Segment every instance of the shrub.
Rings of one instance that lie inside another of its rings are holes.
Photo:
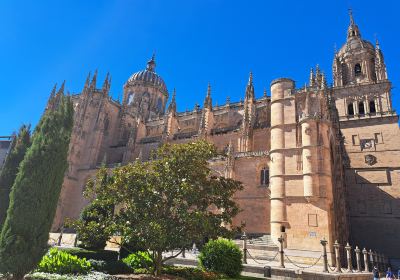
[[[121,260],[117,260],[119,261],[112,261],[106,262],[106,266],[104,267],[104,271],[101,271],[112,275],[117,274],[129,274],[134,272],[134,270],[132,269],[126,264]]]
[[[131,254],[122,260],[122,261],[134,270],[141,269],[148,269],[152,266],[153,262],[148,252],[146,251],[140,251]]]
[[[66,252],[61,251],[56,248],[52,248],[42,259],[39,264],[37,270],[41,272],[53,273],[64,274],[87,274],[91,269],[91,264],[85,259],[81,259]]]
[[[169,266],[171,267],[166,267],[163,269],[163,273],[170,275],[177,276],[187,280],[213,280],[220,279],[221,275],[217,273],[213,272],[204,271],[198,268],[186,267],[177,267]]]
[[[84,208],[82,212],[79,220],[72,222],[68,222],[69,225],[76,229],[79,237],[79,241],[81,242],[80,246],[87,249],[99,250],[103,250],[109,237],[105,230],[102,226],[100,222],[108,217],[113,215],[114,206],[110,204],[105,204],[99,203],[96,199]]]
[[[217,272],[222,273],[230,277],[235,277],[239,276],[243,268],[242,263],[242,253],[240,249],[236,244],[229,240],[221,238],[209,241],[203,248],[199,256],[200,266],[209,271]]]
[[[87,260],[90,262],[91,266],[95,271],[99,271],[101,272],[105,271],[107,264],[104,260],[100,260],[91,259]]]
[[[78,248],[58,248],[61,250],[68,253],[76,256],[80,258],[83,258],[97,260],[102,260],[106,262],[118,261],[118,252],[114,251],[106,250],[101,250],[95,251]]]

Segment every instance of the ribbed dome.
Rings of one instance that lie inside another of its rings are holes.
[[[342,47],[339,52],[339,55],[343,55],[347,52],[353,52],[358,50],[367,49],[374,51],[374,47],[369,41],[359,38],[355,37],[348,40]]]
[[[154,54],[152,58],[152,59],[148,61],[146,70],[143,70],[135,73],[128,79],[127,84],[128,85],[132,85],[141,84],[148,85],[159,88],[164,94],[167,94],[167,88],[165,83],[161,77],[157,74],[156,75],[155,70],[156,62],[155,64]]]

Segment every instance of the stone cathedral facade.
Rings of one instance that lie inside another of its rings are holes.
[[[333,86],[328,86],[324,75],[318,67],[310,73],[309,84],[299,89],[291,79],[282,78],[271,81],[270,95],[256,99],[251,73],[246,86],[243,101],[213,106],[211,85],[207,89],[203,106],[195,105],[193,110],[184,112],[177,111],[175,89],[171,97],[163,80],[156,72],[155,57],[148,61],[146,69],[133,74],[124,85],[122,103],[112,100],[109,94],[111,80],[107,76],[101,88],[97,87],[97,72],[92,78],[88,77],[81,93],[73,96],[75,107],[74,125],[69,155],[69,169],[66,174],[53,228],[58,229],[67,217],[77,218],[81,210],[88,202],[81,196],[86,182],[103,162],[111,167],[137,160],[147,161],[151,151],[164,143],[183,143],[204,138],[226,154],[209,163],[217,174],[241,181],[246,188],[233,196],[243,210],[235,219],[235,224],[246,223],[245,232],[255,235],[269,234],[274,242],[281,236],[285,237],[285,246],[290,249],[320,251],[320,239],[325,238],[331,246],[336,239],[342,244],[348,241],[361,247],[373,248],[393,257],[399,256],[400,244],[395,238],[400,230],[400,134],[397,115],[391,106],[391,83],[388,79],[384,58],[378,42],[374,45],[362,38],[359,28],[351,15],[346,42],[333,58]]]

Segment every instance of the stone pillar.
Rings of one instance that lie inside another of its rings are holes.
[[[364,261],[364,272],[369,272],[369,263],[368,252],[365,247],[362,252],[363,253]]]
[[[326,248],[327,242],[325,239],[325,238],[320,241],[322,246],[323,246],[323,272],[329,273],[328,266],[327,252]]]
[[[336,240],[334,244],[335,253],[336,261],[335,260],[336,264],[335,272],[340,273],[342,272],[341,269],[340,251],[340,245],[337,240]]]
[[[357,268],[356,272],[361,272],[361,251],[357,245],[355,248],[356,260]]]
[[[352,247],[351,247],[348,242],[345,247],[346,251],[347,261],[347,267],[346,271],[347,273],[351,273],[353,272],[352,265],[352,260],[351,251]]]
[[[243,263],[246,264],[247,264],[247,236],[245,232],[244,232],[242,236],[241,237],[242,241],[243,239]]]
[[[271,204],[271,237],[274,242],[278,242],[278,238],[282,235],[285,240],[286,238],[286,226],[287,220],[286,213],[285,190],[285,155],[284,151],[285,147],[284,133],[285,123],[284,111],[285,95],[294,88],[294,81],[285,78],[281,78],[273,81],[271,84],[271,145],[270,156],[271,160],[270,167],[270,186],[271,192],[270,196]]]
[[[284,255],[283,244],[284,240],[283,236],[282,236],[278,238],[278,240],[280,244],[280,252],[279,250],[280,256],[280,266],[281,268],[285,268],[284,261]]]

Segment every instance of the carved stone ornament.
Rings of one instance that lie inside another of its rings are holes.
[[[304,131],[306,135],[310,135],[311,133],[311,128],[308,127],[304,129],[306,130]]]
[[[375,140],[373,139],[361,139],[360,142],[361,150],[370,149],[375,148]]]
[[[377,163],[377,159],[374,155],[368,154],[366,155],[365,156],[365,163],[371,166]]]

